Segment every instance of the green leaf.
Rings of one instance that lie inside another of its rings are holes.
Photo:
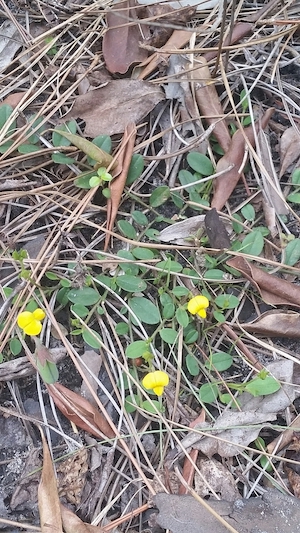
[[[193,354],[189,353],[188,353],[185,360],[187,368],[189,372],[192,376],[198,376],[200,372],[200,367],[198,362],[196,358]]]
[[[240,215],[236,213],[236,214],[233,215],[233,219],[234,219],[232,222],[233,229],[236,234],[238,234],[242,233],[244,229],[242,224],[238,223],[243,221]]]
[[[145,352],[149,351],[149,343],[145,341],[139,340],[140,341],[135,341],[128,345],[125,351],[125,355],[130,359],[134,359],[137,358],[142,357]]]
[[[254,230],[243,239],[240,250],[245,254],[247,254],[255,256],[259,256],[263,249],[264,245],[264,240],[262,235],[260,231],[256,230]]]
[[[176,261],[174,261],[169,258],[169,259],[159,262],[155,265],[158,268],[164,270],[165,273],[173,272],[178,273],[182,271],[182,265]]]
[[[168,186],[160,186],[155,189],[152,193],[150,197],[150,205],[155,208],[158,207],[163,204],[169,199],[170,195],[170,190]]]
[[[300,193],[292,193],[287,196],[287,201],[291,202],[292,203],[300,204]]]
[[[35,152],[40,151],[40,147],[37,146],[33,144],[23,144],[18,147],[18,152],[21,154],[27,154]]]
[[[119,229],[124,236],[132,240],[134,240],[137,238],[137,234],[136,231],[132,225],[126,220],[119,220],[117,224]]]
[[[61,127],[55,131],[56,133],[64,138],[79,149],[88,156],[97,161],[96,167],[108,167],[112,162],[113,158],[111,155],[99,148],[94,144],[86,139],[78,135],[73,134],[66,131],[63,131]],[[61,146],[60,144],[56,144],[52,143],[56,146]],[[117,163],[115,162],[112,168],[116,166]]]
[[[29,127],[26,133],[27,133],[29,134],[28,138],[28,142],[33,144],[37,144],[39,141],[39,135],[40,135],[46,130],[46,126],[45,122],[42,126],[38,127],[44,120],[44,118],[42,117],[35,118],[36,116],[37,115],[33,115],[30,119]],[[36,132],[33,134],[30,133],[36,128],[37,128]]]
[[[58,381],[59,375],[59,373],[56,365],[54,362],[46,360],[44,366],[41,362],[37,357],[36,365],[37,363],[37,369],[40,375],[44,382],[48,384],[52,384]]]
[[[190,324],[185,328],[184,329],[184,339],[186,343],[187,344],[191,344],[197,341],[199,336],[199,335],[198,331],[194,328],[192,324]]]
[[[6,123],[13,112],[13,107],[8,104],[1,104],[0,107],[0,131]],[[12,132],[12,130],[16,129],[16,121],[15,119],[9,128],[7,135]]]
[[[158,412],[163,412],[163,408],[159,401],[157,400],[152,400],[152,402],[146,400],[141,403],[141,408],[150,413],[152,413],[154,414]],[[154,407],[151,405],[154,404]]]
[[[84,328],[82,332],[82,336],[85,342],[91,347],[95,349],[98,349],[102,346],[101,339],[100,335],[95,331],[91,329]]]
[[[73,120],[66,123],[56,127],[52,133],[52,143],[54,147],[70,146],[72,143],[71,139],[69,139],[65,135],[61,135],[64,133],[68,133],[75,134],[77,129],[77,124],[75,120]]]
[[[139,247],[135,247],[137,248],[133,248],[131,251],[135,258],[142,260],[146,260],[153,259],[154,257],[154,253],[151,249]]]
[[[84,305],[80,304],[73,304],[75,305],[71,306],[71,311],[81,318],[85,318],[87,317],[89,313],[89,309]]]
[[[119,287],[128,292],[140,292],[144,291],[147,287],[147,286],[146,282],[142,279],[138,277],[132,275],[124,274],[125,275],[118,276],[116,279],[116,283]]]
[[[255,211],[253,206],[251,205],[253,204],[247,203],[241,210],[241,212],[245,219],[249,221],[254,221],[255,219]]]
[[[175,343],[178,337],[178,332],[172,328],[162,328],[159,332],[161,339],[171,345]]]
[[[172,302],[168,302],[170,303],[165,304],[162,309],[162,315],[164,319],[169,320],[173,318],[175,314],[175,304]]]
[[[207,280],[207,279],[218,280],[222,280],[226,279],[225,272],[219,269],[209,269],[204,273],[203,278]]]
[[[95,171],[91,171],[80,174],[74,181],[74,185],[80,188],[85,189],[91,189],[90,183],[90,179],[95,175]]]
[[[117,323],[115,327],[115,331],[117,334],[118,335],[125,335],[129,332],[129,328],[128,324],[124,322],[119,322],[121,323]]]
[[[0,153],[3,154],[13,145],[13,141],[8,141],[5,143],[1,144],[0,149]]]
[[[72,303],[85,305],[86,306],[94,305],[95,304],[99,301],[100,297],[98,291],[90,287],[82,287],[84,288],[77,289],[73,289],[68,292],[68,298]]]
[[[216,370],[221,372],[226,370],[232,366],[233,362],[232,356],[229,354],[225,352],[219,352],[211,355],[207,361],[205,363],[205,367],[209,369],[210,370]]]
[[[188,326],[189,322],[189,316],[185,309],[181,308],[178,308],[176,311],[176,318],[179,324],[184,328]]]
[[[177,286],[172,289],[172,293],[175,294],[173,295],[179,298],[183,296],[187,296],[189,294],[189,290],[185,287]]]
[[[60,164],[64,164],[68,165],[69,164],[73,164],[75,161],[75,159],[67,156],[61,153],[57,152],[58,153],[53,153],[51,156],[51,158],[55,163]]]
[[[142,211],[134,210],[131,214],[134,221],[138,224],[142,226],[147,226],[149,222],[147,217]]]
[[[280,382],[276,379],[270,375],[268,375],[263,379],[257,377],[250,381],[245,387],[245,391],[251,394],[256,397],[257,396],[262,396],[272,394],[276,392],[280,389]]]
[[[139,319],[142,323],[149,324],[158,324],[161,320],[160,314],[158,308],[149,300],[143,297],[134,297],[129,300],[129,305],[131,309]]]
[[[139,154],[133,154],[129,168],[127,177],[126,181],[126,185],[129,186],[130,185],[140,177],[144,169],[144,158]]]
[[[292,184],[295,185],[300,185],[300,168],[297,168],[293,171],[292,176]]]
[[[220,295],[215,298],[215,303],[219,308],[224,309],[232,309],[236,308],[239,304],[239,300],[235,295],[231,294],[222,294],[224,295]]]
[[[198,394],[200,400],[201,402],[210,404],[214,402],[218,397],[219,392],[218,385],[214,383],[206,383],[200,387]]]
[[[139,396],[135,394],[131,395],[129,395],[125,397],[124,408],[127,413],[132,413],[132,412],[136,411],[137,406],[139,406]]]
[[[214,174],[214,169],[212,164],[209,158],[203,154],[202,154],[198,152],[190,152],[187,157],[187,161],[190,167],[194,170],[200,174],[204,176],[209,176],[213,174]]]
[[[17,338],[13,337],[15,338],[10,339],[9,345],[11,353],[15,356],[19,355],[22,350],[22,345],[18,338]]]
[[[284,262],[286,265],[293,266],[299,261],[300,257],[300,239],[296,238],[288,243],[285,249],[285,258]]]
[[[226,318],[225,318],[224,314],[218,311],[215,311],[214,310],[213,315],[215,319],[218,323],[224,323],[226,322]]]
[[[186,186],[191,184],[195,182],[196,180],[195,176],[193,174],[186,170],[180,170],[179,174],[178,175],[179,180],[182,186]],[[186,191],[190,194],[189,195],[193,192],[197,192],[197,190],[196,186],[189,186],[191,187],[187,187]]]

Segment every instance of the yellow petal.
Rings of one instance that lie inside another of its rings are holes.
[[[17,323],[19,327],[23,329],[28,325],[29,325],[32,320],[33,317],[31,312],[27,311],[23,311],[25,312],[20,313],[17,318]]]
[[[197,315],[201,317],[202,318],[206,318],[207,314],[205,309],[200,309],[197,313]]]
[[[44,319],[46,315],[45,316],[45,312],[42,309],[38,308],[32,313],[34,318],[35,319],[40,321]]]
[[[161,386],[167,386],[169,383],[169,377],[167,373],[163,371],[159,371],[159,370],[154,372],[155,376],[156,383]]]
[[[194,315],[200,313],[198,312],[202,309],[206,309],[209,305],[209,301],[205,296],[201,295],[198,295],[194,297],[188,302],[187,308],[190,313]]]
[[[28,325],[23,328],[25,333],[28,335],[34,336],[39,334],[41,332],[42,326],[41,322],[37,320],[33,319]]]
[[[164,388],[163,386],[157,386],[153,388],[154,393],[158,396],[161,396],[163,394]]]
[[[147,389],[152,389],[155,384],[155,382],[153,382],[153,379],[152,374],[154,373],[149,373],[143,378],[142,382],[143,386]]]

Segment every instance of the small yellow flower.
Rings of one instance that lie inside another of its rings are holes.
[[[39,334],[42,328],[41,321],[46,317],[45,313],[42,309],[38,308],[32,312],[26,311],[19,314],[17,318],[17,323],[20,328],[23,329],[24,333],[28,335],[34,336]]]
[[[187,309],[191,314],[196,315],[196,314],[202,318],[206,318],[206,309],[207,309],[209,305],[209,301],[206,296],[200,295],[196,295],[198,296],[193,297],[188,303]]]
[[[162,396],[164,389],[164,387],[168,385],[169,381],[169,377],[168,374],[163,371],[157,370],[147,374],[143,379],[142,382],[143,386],[147,389],[152,389],[154,393],[158,396]]]

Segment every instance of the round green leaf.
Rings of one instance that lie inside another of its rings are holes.
[[[117,224],[119,229],[124,236],[130,239],[134,240],[137,238],[137,234],[136,231],[132,225],[126,220],[119,220]]]
[[[87,172],[83,173],[77,177],[74,181],[74,185],[79,188],[85,189],[89,189],[91,188],[90,184],[90,180],[95,174],[94,170],[89,172]]]
[[[22,350],[22,345],[18,338],[17,338],[13,337],[15,338],[10,339],[9,345],[11,353],[15,356],[19,355]]]
[[[162,321],[160,315],[158,308],[149,300],[143,297],[134,297],[129,300],[129,305],[132,310],[142,323],[149,324],[156,324]]]
[[[162,313],[162,315],[164,319],[169,320],[173,318],[175,313],[175,306],[173,302],[170,302],[163,306]]]
[[[185,287],[177,286],[172,289],[172,293],[175,294],[173,295],[179,298],[183,296],[187,296],[189,293],[189,289],[188,289]]]
[[[134,221],[138,224],[142,226],[147,226],[148,222],[148,218],[146,216],[142,211],[134,210],[131,214]]]
[[[176,341],[178,337],[178,332],[172,328],[162,328],[159,332],[161,339],[169,344],[174,344]]]
[[[33,144],[23,144],[18,147],[18,152],[22,154],[27,154],[39,151],[40,149],[41,148]]]
[[[162,412],[163,411],[163,407],[162,406],[158,400],[152,400],[151,404],[148,400],[146,400],[142,402],[141,407],[146,411],[154,414],[158,412]],[[154,407],[151,405],[154,404]]]
[[[191,325],[193,324],[189,324],[186,329],[185,327],[184,330],[184,339],[186,343],[187,344],[191,344],[197,341],[199,336],[199,334],[197,330]]]
[[[148,351],[149,349],[149,343],[146,343],[148,342],[141,340],[137,340],[139,341],[135,341],[126,347],[125,354],[129,359],[133,359],[137,358],[142,357],[143,353]]]
[[[133,395],[129,395],[125,397],[124,407],[126,412],[130,413],[134,412],[139,404],[139,399],[138,395],[134,394]]]
[[[178,308],[176,311],[176,318],[179,324],[184,328],[188,326],[189,322],[189,316],[185,309],[181,308]]]
[[[144,291],[147,287],[147,286],[146,282],[142,279],[138,277],[132,275],[124,274],[125,275],[118,276],[116,279],[116,283],[119,287],[128,292],[140,292]]]
[[[240,250],[241,251],[246,254],[252,255],[255,256],[259,256],[263,249],[264,245],[264,240],[261,232],[257,230],[254,230],[243,239]]]
[[[256,397],[257,396],[262,396],[272,394],[278,391],[281,387],[279,381],[270,375],[267,375],[264,380],[258,377],[249,382],[245,387],[245,391],[251,394]]]
[[[75,160],[74,158],[71,158],[61,153],[57,152],[58,153],[53,153],[51,157],[54,162],[58,164],[64,164],[69,165],[67,164],[72,164],[76,161]]]
[[[207,279],[216,280],[222,280],[226,279],[225,272],[219,269],[208,269],[204,274],[203,278],[207,280]]]
[[[210,404],[214,402],[218,397],[219,391],[217,384],[213,383],[206,383],[200,387],[198,394],[200,400],[201,402]]]
[[[154,253],[151,249],[139,247],[135,247],[137,248],[133,248],[131,251],[135,258],[142,260],[154,259]]]
[[[8,104],[1,104],[0,107],[0,130],[2,129],[5,124],[8,120],[10,116],[13,112],[13,107]],[[14,128],[10,127],[10,131],[15,128],[15,126],[14,124]]]
[[[285,249],[285,260],[284,262],[286,265],[293,266],[299,261],[300,257],[300,239],[296,238],[288,243]]]
[[[89,329],[84,328],[82,332],[82,336],[85,342],[91,347],[95,349],[99,349],[102,346],[101,339],[100,335],[95,331],[91,329],[87,330]]]
[[[192,376],[198,376],[200,371],[200,367],[198,362],[196,358],[193,354],[189,353],[188,353],[185,360],[187,368],[189,372]]]
[[[156,267],[165,271],[165,273],[173,272],[178,273],[182,271],[182,265],[176,261],[170,260],[172,259],[168,259],[157,263],[156,266]]]
[[[71,311],[81,318],[85,318],[89,313],[89,309],[85,306],[81,304],[73,304],[75,305],[71,306]]]
[[[234,220],[232,222],[232,226],[235,233],[238,234],[242,233],[244,228],[243,229],[243,225],[238,222],[242,222],[242,219],[239,214],[234,214],[233,216]]]
[[[77,304],[81,304],[87,306],[93,305],[97,303],[100,297],[98,291],[90,287],[82,287],[84,288],[77,289],[73,289],[68,292],[68,299],[73,303]]]
[[[253,206],[251,205],[253,204],[247,203],[241,210],[241,212],[245,219],[249,221],[254,221],[255,219],[255,211]]]
[[[142,173],[144,168],[144,158],[139,154],[133,154],[129,168],[126,181],[126,185],[130,185],[141,176]]]
[[[232,309],[236,308],[239,304],[239,300],[235,295],[231,294],[223,294],[216,297],[215,302],[215,303],[219,308],[224,309]]]
[[[209,158],[203,154],[202,154],[198,152],[190,152],[187,157],[187,161],[190,167],[195,171],[204,176],[209,176],[213,174],[214,174],[214,169],[212,164]]]
[[[215,319],[218,323],[222,323],[226,322],[226,319],[222,312],[216,311],[215,311],[214,310],[213,315]]]
[[[160,186],[155,189],[152,193],[150,199],[150,205],[155,208],[158,207],[164,203],[169,199],[170,195],[170,190],[168,186]]]
[[[56,131],[57,129],[61,131],[69,132],[70,133],[75,134],[77,129],[77,124],[75,120],[72,120],[64,124],[57,126],[53,132],[52,133],[52,142],[54,146],[54,147],[69,146],[71,145],[71,141],[70,141],[61,135]]]
[[[292,203],[300,204],[300,193],[292,193],[287,196],[287,201],[291,202]]]
[[[300,168],[297,168],[293,171],[292,176],[292,183],[295,185],[300,185]]]
[[[210,370],[224,371],[231,367],[233,362],[232,356],[229,354],[225,352],[220,352],[212,354],[208,361],[206,361],[205,366]]]
[[[129,329],[129,328],[128,324],[124,322],[119,322],[121,323],[117,323],[115,327],[115,332],[119,335],[126,335],[128,333]]]

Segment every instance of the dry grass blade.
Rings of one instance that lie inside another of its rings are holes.
[[[39,508],[41,529],[42,533],[63,533],[61,512],[57,486],[57,482],[48,446],[42,429],[40,429],[43,445],[43,465],[41,478],[38,489],[38,502]]]

